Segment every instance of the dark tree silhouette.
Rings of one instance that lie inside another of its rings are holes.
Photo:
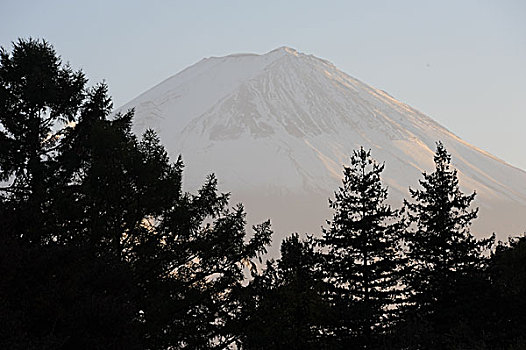
[[[484,266],[486,260],[482,253],[492,245],[494,237],[479,241],[470,233],[470,225],[477,215],[477,209],[469,209],[476,194],[464,195],[459,188],[457,172],[451,165],[451,157],[447,152],[442,143],[438,142],[434,158],[435,171],[429,174],[425,172],[420,183],[422,189],[410,189],[412,202],[405,201],[410,228],[406,236],[407,254],[410,263],[405,274],[405,281],[411,293],[407,302],[413,307],[414,328],[422,332],[414,338],[422,337],[426,343],[414,345],[418,347],[437,348],[444,347],[445,336],[451,321],[455,316],[455,309],[464,302],[459,289],[469,276],[478,273]]]
[[[271,233],[268,221],[256,227],[253,237],[246,239],[244,207],[228,208],[228,194],[218,193],[216,178],[212,174],[197,194],[183,193],[181,184],[183,165],[180,159],[172,165],[156,134],[149,130],[138,140],[131,131],[133,110],[110,118],[112,105],[104,83],[86,90],[84,76],[61,64],[52,47],[44,41],[20,40],[14,45],[13,53],[2,50],[0,73],[0,175],[7,185],[2,189],[0,216],[2,226],[0,299],[6,308],[0,319],[3,325],[0,341],[4,348],[212,348],[225,346],[237,340],[231,325],[239,317],[245,266],[254,267],[253,260],[265,252]]]
[[[36,243],[50,238],[43,217],[46,212],[45,198],[54,186],[51,174],[57,154],[56,148],[65,129],[65,123],[76,121],[76,114],[84,97],[84,87],[86,80],[82,72],[74,72],[68,65],[64,66],[52,47],[45,41],[19,39],[14,45],[11,53],[2,48],[0,54],[0,180],[12,182],[10,188],[3,188],[2,192],[17,200],[19,204],[16,209],[24,219],[17,223],[18,231],[27,241]]]
[[[121,348],[141,348],[138,324],[135,320],[138,305],[134,304],[132,270],[118,258],[108,254],[103,256],[79,239],[73,244],[67,244],[76,232],[84,231],[69,221],[76,204],[74,200],[68,201],[60,195],[73,191],[73,184],[63,180],[60,170],[62,163],[62,149],[72,128],[66,124],[78,122],[78,112],[93,100],[93,96],[85,97],[85,78],[81,72],[74,72],[67,66],[63,66],[52,47],[46,41],[20,40],[13,45],[12,54],[2,48],[0,66],[0,171],[2,181],[0,215],[2,230],[0,253],[2,260],[2,282],[0,286],[0,297],[6,308],[1,317],[2,331],[0,342],[3,348]]]
[[[242,347],[246,349],[326,349],[333,348],[329,338],[326,334],[326,328],[331,320],[331,310],[323,297],[326,287],[319,269],[319,254],[315,249],[316,241],[311,237],[301,241],[298,234],[294,234],[282,241],[281,250],[281,257],[277,262],[269,261],[263,274],[255,276],[247,291],[245,307],[245,318],[240,328],[242,334],[241,341]]]
[[[343,183],[329,204],[335,213],[321,239],[300,239],[296,233],[282,242],[281,259],[268,261],[262,273],[257,270],[272,236],[269,221],[255,226],[248,236],[243,205],[229,207],[229,194],[219,192],[215,175],[210,175],[195,195],[182,190],[183,163],[180,156],[173,164],[155,132],[148,130],[139,138],[132,133],[133,110],[112,115],[112,103],[105,83],[89,88],[83,73],[64,65],[48,42],[30,39],[14,42],[12,52],[0,49],[0,296],[0,349],[180,349],[244,348],[249,349],[324,349],[349,348],[390,349],[522,349],[525,345],[526,246],[524,236],[499,245],[490,257],[484,254],[495,238],[476,240],[469,229],[478,212],[469,208],[476,194],[466,195],[459,188],[457,173],[442,143],[437,144],[434,173],[423,173],[420,190],[410,189],[412,201],[405,201],[404,215],[386,204],[387,192],[380,179],[383,168],[363,148],[354,152],[349,167],[345,167]]]
[[[477,305],[483,316],[476,321],[484,324],[484,337],[489,348],[498,349],[526,349],[526,234],[520,237],[510,238],[507,244],[499,243],[491,258],[488,269],[488,274],[491,284],[491,290],[487,298]]]
[[[399,285],[399,273],[401,261],[398,246],[401,222],[396,219],[398,212],[385,203],[388,189],[382,186],[380,177],[385,165],[378,164],[371,156],[370,152],[362,148],[353,153],[350,167],[345,167],[343,185],[335,194],[335,200],[330,202],[330,206],[335,212],[329,228],[324,230],[321,246],[325,253],[325,261],[322,267],[331,285],[328,295],[330,303],[340,312],[338,324],[332,329],[343,344],[371,348],[393,320],[396,313],[395,306],[400,302],[401,292]]]

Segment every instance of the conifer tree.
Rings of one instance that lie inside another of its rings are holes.
[[[50,239],[43,217],[46,210],[45,201],[53,185],[52,168],[57,154],[56,150],[67,124],[76,120],[77,112],[84,97],[84,88],[86,81],[81,71],[74,71],[67,65],[63,65],[52,46],[45,41],[19,39],[14,45],[11,53],[2,48],[0,54],[0,151],[0,180],[9,182],[10,186],[2,188],[3,195],[17,200],[20,204],[17,209],[25,219],[17,223],[20,234],[29,242],[36,243]]]
[[[393,320],[396,311],[394,307],[399,301],[400,291],[398,287],[398,273],[401,261],[398,251],[398,234],[401,222],[396,219],[398,212],[385,203],[387,198],[387,188],[382,186],[380,177],[385,165],[378,164],[371,156],[370,152],[362,149],[353,152],[350,167],[344,167],[343,185],[335,194],[335,200],[330,202],[330,206],[335,212],[329,228],[324,230],[321,247],[326,253],[323,269],[331,286],[328,294],[329,300],[336,309],[340,311],[339,320],[333,331],[345,346],[373,347],[375,336],[381,333]]]
[[[95,99],[85,95],[85,79],[82,73],[62,64],[51,45],[44,41],[19,39],[14,45],[11,53],[2,49],[0,60],[0,178],[6,183],[1,190],[0,220],[2,228],[0,251],[2,282],[0,286],[0,299],[6,307],[0,323],[12,326],[1,330],[0,348],[117,348],[116,338],[120,346],[135,349],[141,348],[142,341],[135,317],[138,305],[134,302],[133,273],[129,266],[114,256],[107,254],[103,257],[78,238],[73,245],[71,238],[86,230],[84,219],[71,222],[71,212],[77,205],[76,196],[62,197],[64,193],[77,191],[75,183],[64,179],[61,169],[63,165],[63,149],[69,141],[67,136],[78,119],[80,110]]]
[[[244,274],[244,267],[255,268],[254,261],[266,252],[265,246],[270,243],[270,222],[265,222],[254,227],[254,235],[247,240],[245,213],[241,205],[228,209],[228,195],[217,192],[217,180],[212,175],[196,195],[183,194],[176,205],[166,211],[154,227],[153,235],[148,235],[148,240],[136,247],[139,252],[145,249],[153,251],[138,256],[146,261],[138,261],[144,273],[147,299],[144,311],[149,334],[154,348],[174,347],[179,348],[224,348],[236,342],[238,338],[238,320],[241,314]]]
[[[442,143],[438,142],[434,158],[435,171],[431,173],[424,172],[420,181],[421,189],[410,189],[412,201],[405,201],[408,219],[411,225],[406,236],[407,255],[409,260],[408,268],[405,274],[405,282],[409,288],[410,293],[408,301],[413,307],[416,314],[415,324],[426,325],[422,337],[430,341],[423,347],[444,346],[435,342],[446,330],[450,321],[454,317],[455,303],[460,303],[461,293],[456,292],[461,285],[460,281],[476,273],[484,266],[485,259],[482,253],[491,246],[494,237],[479,241],[470,233],[470,225],[477,216],[477,209],[469,209],[476,193],[466,195],[460,190],[457,172],[451,165],[451,158]]]
[[[140,140],[131,132],[133,112],[111,116],[112,103],[104,83],[86,90],[84,76],[61,64],[52,47],[44,41],[18,40],[11,54],[2,49],[0,72],[0,179],[8,182],[0,198],[0,217],[2,228],[0,239],[0,271],[4,277],[0,284],[0,299],[6,312],[0,315],[0,323],[13,325],[0,329],[0,348],[213,348],[227,346],[235,341],[236,333],[232,326],[239,317],[245,265],[252,267],[270,241],[271,230],[268,222],[254,227],[254,236],[247,237],[244,208],[240,205],[229,209],[228,194],[218,193],[216,179],[212,174],[197,194],[183,193],[182,188],[182,160],[171,163],[155,132],[147,131]]]
[[[245,317],[240,326],[241,336],[241,344],[244,349],[280,349],[285,347],[291,349],[330,349],[330,339],[325,332],[331,317],[331,311],[330,307],[323,298],[325,286],[319,266],[319,254],[316,250],[316,243],[314,237],[308,237],[304,240],[300,239],[298,234],[293,234],[281,243],[281,258],[276,261],[269,261],[264,272],[260,275],[256,275],[248,288],[245,303]]]

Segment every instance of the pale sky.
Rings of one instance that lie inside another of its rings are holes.
[[[0,46],[10,50],[12,41],[20,37],[44,38],[55,46],[58,53],[75,68],[82,68],[92,84],[104,79],[108,84],[117,108],[163,80],[205,57],[251,52],[264,53],[283,45],[329,60],[346,73],[388,93],[428,115],[465,140],[522,169],[526,168],[526,0],[463,1],[323,1],[293,0],[237,1],[222,0],[208,1],[145,1],[0,0]]]

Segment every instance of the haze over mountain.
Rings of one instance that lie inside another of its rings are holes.
[[[342,72],[329,62],[284,46],[262,55],[243,54],[206,58],[164,81],[123,106],[120,111],[135,107],[135,131],[140,134],[147,128],[155,128],[172,157],[182,154],[185,164],[184,181],[187,190],[196,190],[208,174],[214,172],[218,177],[221,190],[231,192],[233,200],[245,203],[250,224],[270,218],[276,231],[275,242],[294,231],[318,234],[321,226],[331,215],[327,201],[341,183],[342,166],[347,164],[352,150],[361,146],[371,149],[373,157],[386,164],[383,180],[389,187],[391,203],[399,207],[402,198],[408,197],[408,187],[417,188],[422,171],[432,171],[435,142],[441,140],[452,155],[452,163],[458,170],[462,188],[466,191],[478,191],[475,204],[481,208],[474,226],[475,234],[484,237],[496,231],[499,239],[526,231],[526,172],[515,167],[467,143],[425,115],[381,91],[359,81]]]

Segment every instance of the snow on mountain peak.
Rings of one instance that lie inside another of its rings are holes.
[[[432,170],[435,142],[441,140],[451,154],[465,190],[477,190],[481,214],[489,214],[481,229],[492,230],[518,230],[526,212],[526,173],[468,144],[428,117],[385,93],[349,76],[327,61],[284,46],[263,54],[240,54],[204,59],[169,78],[121,108],[136,107],[135,130],[139,134],[147,128],[155,128],[172,156],[182,154],[186,164],[185,182],[189,190],[195,189],[208,173],[216,172],[223,190],[231,191],[235,197],[245,203],[249,212],[257,212],[256,219],[273,218],[279,230],[308,230],[315,233],[327,217],[326,200],[339,185],[342,169],[353,149],[363,146],[371,149],[375,158],[386,163],[384,178],[395,201],[407,195],[407,187],[417,187],[421,170]],[[303,225],[293,226],[300,221]]]
[[[274,49],[264,55],[280,54],[284,55],[286,54],[290,54],[296,56],[296,57],[299,56],[299,52],[295,49],[287,46],[281,46],[281,47]]]

